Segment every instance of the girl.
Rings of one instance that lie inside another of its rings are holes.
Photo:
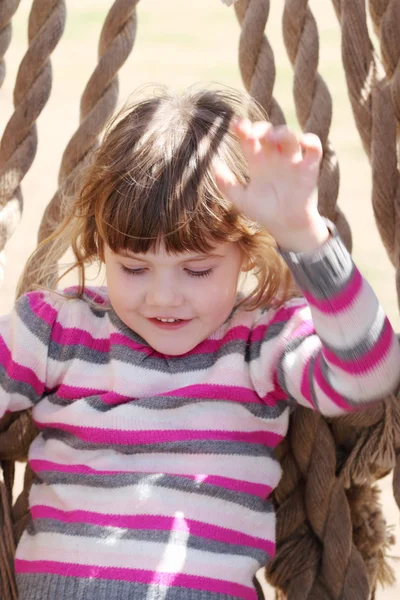
[[[245,103],[238,93],[205,90],[189,92],[180,97],[164,92],[138,102],[110,128],[86,173],[82,188],[66,221],[49,243],[71,235],[80,285],[62,292],[37,290],[20,297],[12,314],[1,318],[0,391],[1,413],[31,408],[40,434],[30,448],[29,463],[36,476],[30,494],[30,522],[19,543],[15,562],[20,600],[101,599],[252,600],[256,597],[253,575],[274,556],[275,517],[270,494],[280,480],[280,468],[273,451],[287,432],[290,409],[297,403],[334,417],[394,392],[399,379],[400,349],[390,325],[373,292],[351,260],[333,225],[318,215],[316,189],[322,149],[314,135],[296,136],[285,128],[274,128],[263,120],[253,123],[243,118]],[[108,288],[92,288],[85,286],[85,267],[93,261],[104,262]],[[253,270],[256,283],[248,293],[238,293],[240,276]],[[290,299],[289,267],[305,299]]]

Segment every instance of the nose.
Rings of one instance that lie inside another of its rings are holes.
[[[156,275],[153,276],[146,294],[146,302],[149,306],[166,307],[175,307],[181,305],[183,297],[177,284],[171,274],[166,273],[162,274]]]

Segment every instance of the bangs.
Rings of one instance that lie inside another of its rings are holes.
[[[167,253],[176,254],[186,252],[209,253],[218,243],[239,241],[244,233],[243,220],[232,206],[224,199],[215,197],[216,190],[207,190],[196,182],[190,182],[190,191],[178,185],[176,190],[166,189],[165,183],[170,181],[168,175],[164,174],[155,181],[146,189],[141,185],[141,193],[137,194],[138,186],[126,185],[112,193],[106,202],[97,226],[97,230],[101,239],[113,252],[118,253],[123,250],[138,254],[143,254],[150,251],[158,251],[161,245]]]

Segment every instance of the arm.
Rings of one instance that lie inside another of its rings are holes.
[[[317,184],[322,153],[320,141],[316,136],[307,133],[299,139],[285,127],[275,128],[264,122],[253,124],[243,120],[233,123],[233,130],[237,134],[249,166],[250,181],[245,188],[240,185],[234,175],[224,164],[217,162],[215,168],[216,179],[221,190],[239,210],[268,230],[273,235],[309,306],[289,311],[287,305],[275,319],[288,322],[278,335],[269,334],[269,343],[264,343],[258,364],[252,369],[259,389],[266,391],[274,370],[281,388],[289,396],[299,402],[328,414],[335,414],[352,409],[365,401],[378,399],[395,390],[399,382],[400,348],[393,331],[373,291],[357,270],[334,228],[329,232],[326,222],[318,212]]]
[[[16,411],[29,408],[41,399],[46,390],[48,351],[52,329],[57,313],[49,298],[49,294],[41,292],[32,292],[21,297],[17,302],[11,313],[0,317],[0,417],[7,411]]]
[[[331,235],[327,242],[316,250],[303,253],[281,251],[309,306],[301,316],[297,315],[297,325],[288,323],[289,341],[283,348],[276,365],[279,385],[289,397],[302,404],[328,415],[336,415],[359,408],[369,401],[382,399],[398,387],[400,376],[400,347],[393,330],[371,287],[361,275],[333,226]],[[307,315],[311,316],[307,328]]]

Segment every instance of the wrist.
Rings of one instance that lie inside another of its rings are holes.
[[[324,245],[329,238],[330,233],[324,219],[318,214],[302,227],[298,227],[291,229],[287,229],[274,236],[277,244],[281,250],[291,252],[311,252]]]

